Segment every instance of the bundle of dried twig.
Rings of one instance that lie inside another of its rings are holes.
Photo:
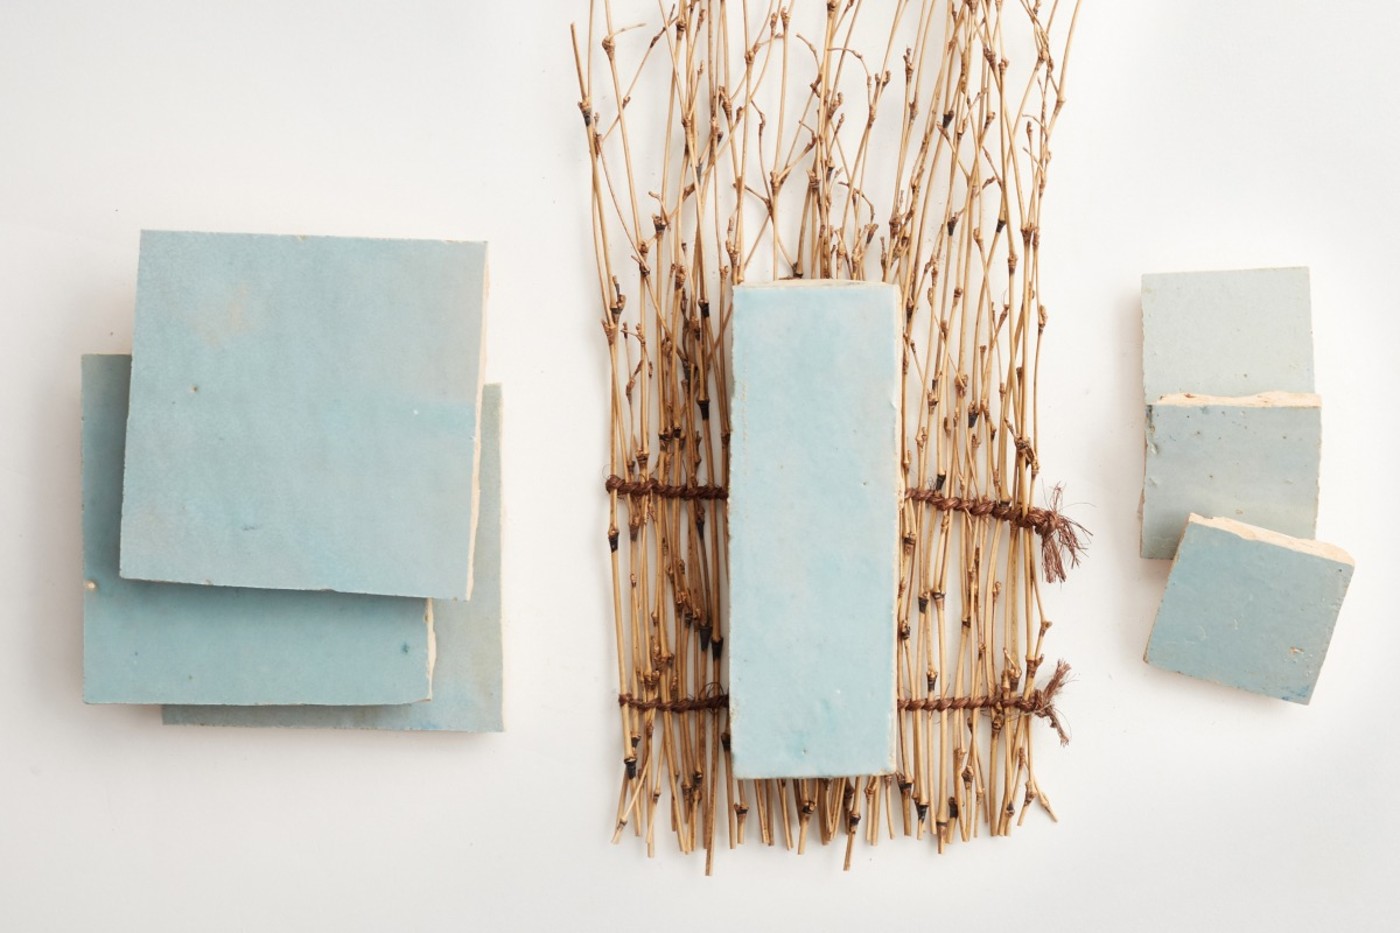
[[[1037,368],[1047,317],[1040,290],[1040,221],[1054,128],[1065,100],[1065,65],[1079,0],[896,0],[886,20],[871,23],[860,0],[769,0],[761,11],[740,0],[683,0],[650,30],[615,24],[610,0],[602,0],[573,42],[592,180],[591,208],[602,324],[611,361],[610,542],[623,758],[616,836],[632,826],[654,852],[658,824],[673,829],[684,852],[704,847],[709,871],[721,828],[730,846],[743,842],[753,817],[760,839],[802,851],[809,837],[846,841],[846,866],[857,834],[931,836],[940,851],[951,840],[1009,832],[1035,802],[1054,815],[1033,771],[1032,720],[1044,717],[1064,738],[1052,704],[1066,667],[1036,687],[1046,631],[1039,581],[1059,579],[1078,555],[1081,529],[1050,507],[1036,507]],[[725,349],[732,285],[786,277],[869,278],[897,284],[905,305],[904,485],[898,631],[900,766],[896,775],[740,782],[730,772],[723,669],[728,411]]]

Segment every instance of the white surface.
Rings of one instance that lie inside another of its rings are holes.
[[[1040,453],[1047,479],[1067,482],[1067,506],[1096,533],[1086,563],[1051,594],[1050,658],[1067,657],[1077,672],[1061,703],[1075,739],[1064,751],[1042,741],[1036,766],[1062,822],[1033,815],[1011,840],[983,840],[940,857],[910,840],[858,848],[853,872],[840,874],[840,851],[725,850],[708,881],[700,858],[609,844],[618,777],[611,629],[605,585],[603,342],[592,291],[582,138],[565,24],[584,4],[338,3],[91,3],[9,0],[0,6],[0,840],[0,926],[7,930],[539,929],[914,928],[936,918],[992,929],[1014,920],[1028,929],[1394,929],[1400,745],[1392,739],[1400,634],[1390,590],[1400,556],[1383,510],[1393,506],[1399,319],[1395,294],[1400,6],[1370,2],[1086,0],[1046,205],[1042,267],[1048,308]],[[489,380],[506,383],[507,734],[484,737],[172,729],[150,708],[87,708],[80,701],[79,354],[128,351],[140,227],[489,239],[492,248]],[[1325,404],[1320,536],[1354,555],[1357,572],[1311,708],[1244,696],[1150,668],[1140,660],[1168,565],[1136,558],[1143,433],[1137,290],[1142,271],[1310,265],[1319,392]]]

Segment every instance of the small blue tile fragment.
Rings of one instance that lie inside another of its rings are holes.
[[[501,471],[500,467],[501,387],[489,384],[483,391],[480,514],[475,551],[475,585],[470,602],[434,601],[437,657],[433,675],[433,698],[427,702],[387,706],[267,706],[259,707],[166,705],[163,710],[164,723],[186,725],[482,732],[502,732],[501,545]]]
[[[728,633],[733,766],[740,778],[811,777],[888,773],[895,764],[895,601],[898,582],[899,433],[901,386],[901,318],[897,289],[889,285],[846,282],[790,282],[733,289],[733,425],[728,508],[730,629]]]
[[[1191,515],[1178,550],[1144,658],[1154,666],[1236,688],[1302,704],[1310,702],[1353,571],[1352,558],[1335,546],[1294,538],[1227,519]]]
[[[218,587],[125,580],[117,572],[130,356],[83,356],[84,699],[90,703],[324,704],[409,703],[430,696],[432,636],[426,599]]]

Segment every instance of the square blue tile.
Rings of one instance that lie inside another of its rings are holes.
[[[147,231],[142,233],[121,536],[121,574],[136,579],[235,586],[453,598],[469,596],[487,252],[482,243]]]
[[[1163,396],[1184,392],[1220,396],[1243,396],[1276,391],[1312,394],[1314,387],[1309,271],[1304,267],[1287,268],[1148,274],[1142,276],[1144,403],[1151,404]]]
[[[133,581],[118,576],[119,533],[130,364],[129,356],[84,356],[83,373],[84,699],[91,703],[327,704],[408,703],[430,696],[432,636],[426,599],[219,587]]]
[[[434,601],[434,625],[437,637],[437,657],[433,675],[433,696],[429,701],[404,705],[370,706],[206,706],[168,705],[162,710],[165,724],[222,726],[502,732],[501,497],[500,443],[501,431],[501,387],[488,384],[483,392],[480,517],[476,547],[475,587],[470,602]]]
[[[1166,560],[1174,555],[1189,513],[1226,517],[1302,538],[1310,538],[1315,530],[1320,469],[1321,419],[1320,399],[1312,394],[1264,393],[1256,396],[1221,398],[1183,394],[1164,397],[1148,407],[1142,517],[1141,556]]]
[[[1154,666],[1248,691],[1307,705],[1311,699],[1353,570],[1352,559],[1339,548],[1314,541],[1297,539],[1227,519],[1191,515],[1178,550],[1144,658]]]

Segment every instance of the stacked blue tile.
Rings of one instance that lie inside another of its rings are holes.
[[[121,574],[127,578],[215,585],[463,599],[470,595],[486,282],[485,243],[170,232],[145,232],[141,244],[121,535]]]
[[[328,706],[212,706],[166,705],[162,713],[166,724],[225,726],[502,732],[501,547],[501,387],[489,384],[483,392],[480,515],[475,552],[475,586],[470,601],[434,601],[437,653],[431,701],[406,705]]]
[[[310,704],[411,703],[431,695],[432,656],[431,601],[421,598],[235,588],[128,580],[118,574],[119,536],[130,367],[130,356],[84,356],[83,365],[84,698],[91,703],[287,703]]]

